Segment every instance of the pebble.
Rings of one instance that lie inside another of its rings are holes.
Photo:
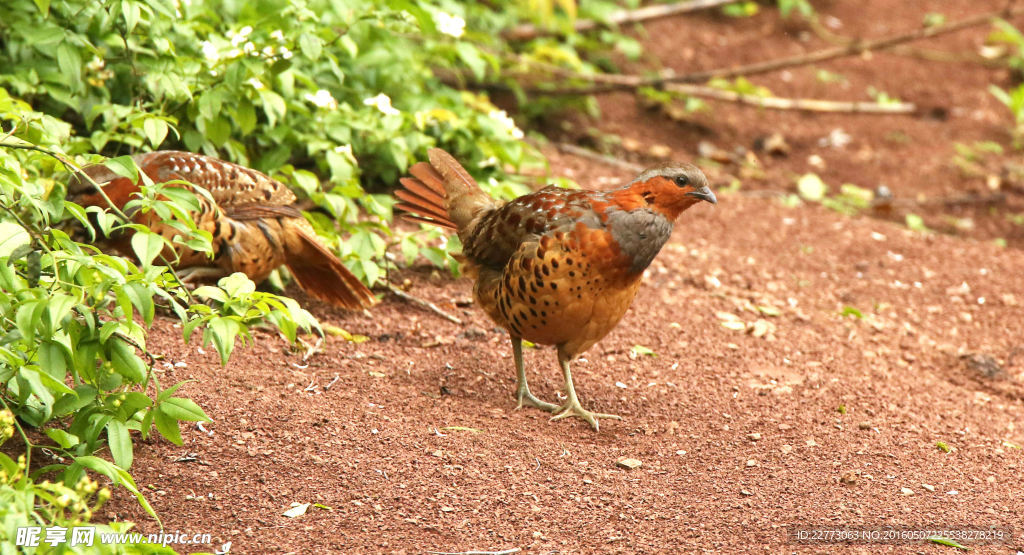
[[[638,468],[642,466],[642,462],[637,459],[627,457],[623,457],[616,460],[616,465],[622,468],[630,469],[630,470]]]

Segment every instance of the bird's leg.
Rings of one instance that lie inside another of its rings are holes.
[[[559,349],[558,354],[559,362],[564,374],[565,386],[567,396],[567,400],[559,408],[559,412],[551,418],[552,421],[572,416],[575,416],[587,422],[593,427],[595,431],[599,430],[599,424],[598,419],[602,418],[622,420],[620,416],[612,414],[596,413],[588,411],[582,407],[576,394],[569,365],[569,355],[565,354]]]
[[[514,360],[517,372],[517,384],[516,397],[518,401],[517,409],[521,408],[525,405],[531,406],[549,412],[553,412],[559,407],[557,405],[540,400],[530,392],[528,385],[524,367],[521,338],[513,336],[511,338]]]

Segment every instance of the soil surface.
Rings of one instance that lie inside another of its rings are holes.
[[[869,101],[868,86],[923,107],[915,116],[879,116],[768,111],[722,103],[679,121],[624,94],[602,96],[602,115],[553,134],[592,146],[596,136],[628,138],[609,150],[618,158],[646,164],[663,157],[693,161],[701,149],[750,150],[746,163],[700,161],[719,190],[719,206],[702,205],[685,212],[620,326],[575,363],[576,385],[585,407],[625,417],[601,423],[600,433],[575,419],[552,422],[537,409],[514,410],[514,373],[508,340],[470,300],[471,282],[425,267],[402,271],[397,282],[463,320],[461,326],[389,295],[368,314],[338,313],[289,289],[324,322],[370,338],[361,344],[332,337],[307,361],[276,335],[260,332],[222,368],[212,350],[186,344],[168,319],[155,323],[149,347],[168,356],[161,383],[192,380],[179,391],[202,405],[215,422],[183,430],[183,448],[158,439],[137,445],[133,473],[169,530],[213,534],[212,551],[231,541],[231,552],[448,552],[511,550],[542,553],[705,551],[832,552],[836,550],[946,553],[954,548],[933,544],[793,543],[789,527],[1009,527],[1008,540],[976,551],[1008,554],[1024,547],[1024,228],[1007,216],[1024,211],[1024,195],[1010,174],[1009,113],[986,90],[990,83],[1011,86],[1010,74],[972,62],[921,59],[921,49],[975,56],[990,30],[983,26],[912,45],[916,52],[876,53],[751,78],[780,96]],[[707,12],[648,23],[640,36],[658,64],[680,73],[803,53],[831,45],[803,25],[768,10],[743,20]],[[816,5],[833,32],[853,37],[874,37],[917,29],[928,12],[941,12],[951,20],[1001,7],[1002,1],[889,2],[880,0]],[[892,190],[894,203],[850,217],[812,202],[790,207],[774,197],[795,191],[795,176],[814,171],[836,191],[841,183]],[[552,174],[569,176],[587,188],[608,188],[631,177],[629,171],[548,149]],[[562,382],[553,350],[544,347],[525,353],[531,385],[540,398],[555,400]],[[954,164],[955,142],[998,141],[1009,153],[983,159],[973,174]],[[133,520],[147,533],[157,526],[122,489],[104,510],[109,518]],[[780,132],[791,148],[779,156],[751,149],[756,138]],[[906,212],[918,214],[937,232],[912,232],[902,224]],[[282,516],[293,503],[313,503],[304,516]],[[842,76],[840,84],[819,81],[822,68]],[[643,463],[632,470],[616,464],[625,457]],[[722,191],[734,176],[742,181],[737,191]],[[827,142],[837,129],[850,140]]]

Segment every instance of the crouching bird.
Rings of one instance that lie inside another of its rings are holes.
[[[309,223],[294,205],[296,197],[285,185],[258,171],[200,154],[172,151],[158,151],[132,156],[138,167],[156,183],[182,180],[207,190],[213,200],[198,194],[200,209],[189,214],[199,228],[212,234],[213,257],[179,244],[163,253],[169,259],[177,258],[176,266],[187,279],[223,277],[237,271],[244,273],[257,283],[263,280],[277,267],[285,264],[301,288],[313,297],[349,310],[358,310],[372,305],[376,299],[370,290],[322,243]],[[114,173],[102,165],[85,167],[83,172],[102,187],[103,195],[87,180],[78,175],[69,185],[69,199],[81,205],[108,208],[107,198],[119,210],[140,190],[138,183]],[[130,215],[134,221],[169,239],[181,233],[152,213],[137,212]],[[122,235],[110,239],[110,246],[121,251],[128,251],[130,237]]]
[[[717,203],[703,173],[696,166],[681,164],[648,169],[622,188],[605,192],[568,190],[550,186],[503,204],[486,194],[452,156],[440,149],[429,150],[429,163],[419,162],[410,169],[412,176],[400,179],[404,188],[395,192],[406,218],[455,230],[463,245],[463,268],[475,280],[474,299],[499,326],[509,330],[517,376],[517,409],[526,404],[555,414],[552,421],[575,415],[598,430],[600,418],[622,419],[616,415],[590,412],[582,407],[576,393],[569,363],[605,336],[619,322],[637,293],[643,272],[670,237],[675,219],[686,209],[701,201]],[[537,399],[530,391],[524,369],[521,340],[555,346],[564,379],[566,399],[560,406]]]

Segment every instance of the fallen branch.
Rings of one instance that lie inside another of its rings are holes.
[[[720,68],[686,74],[648,78],[632,75],[573,75],[576,79],[587,80],[595,84],[591,86],[547,89],[533,87],[524,88],[524,92],[547,95],[586,95],[631,90],[642,87],[660,87],[668,83],[702,83],[714,78],[731,78],[741,76],[747,77],[793,67],[808,65],[838,58],[854,56],[875,50],[881,50],[914,41],[935,37],[984,24],[998,17],[1008,18],[1024,13],[1024,7],[1012,7],[991,12],[940,25],[919,29],[912,32],[863,41],[859,40],[843,46],[828,48],[800,55],[727,68]]]
[[[386,288],[397,297],[403,300],[419,306],[433,312],[438,315],[456,324],[461,325],[463,324],[462,320],[451,314],[445,311],[433,303],[414,296],[400,289],[389,283]]]
[[[833,112],[875,114],[909,114],[917,111],[914,103],[899,102],[891,103],[835,101],[798,98],[793,99],[767,96],[749,95],[706,86],[676,83],[669,83],[664,86],[665,90],[686,95],[750,105],[770,109],[822,112]]]
[[[615,12],[605,21],[584,19],[576,21],[573,26],[574,32],[584,32],[607,26],[615,26],[625,24],[642,22],[734,3],[738,0],[691,0],[671,4],[646,6],[633,10],[622,10]],[[561,30],[540,28],[530,24],[524,24],[502,32],[503,38],[513,41],[522,41],[536,38],[561,34]]]
[[[554,145],[561,152],[588,159],[607,165],[623,169],[635,173],[641,173],[645,168],[641,165],[626,161],[620,160],[611,156],[602,154],[589,149],[577,146],[570,143],[560,142]]]
[[[522,550],[519,548],[512,548],[512,549],[497,551],[477,551],[455,552],[447,552],[427,551],[427,553],[434,555],[509,555],[514,553],[518,553]]]

